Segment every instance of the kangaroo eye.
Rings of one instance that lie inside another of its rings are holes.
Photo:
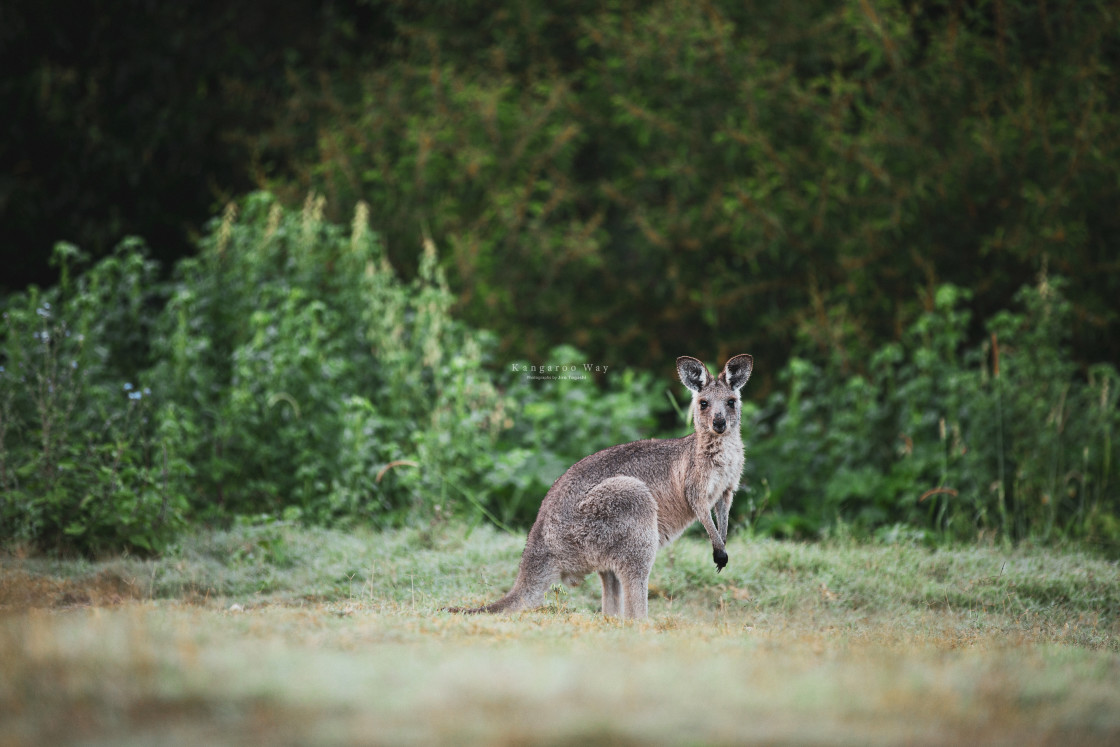
[[[703,399],[699,401],[700,409],[702,410],[706,410],[709,405],[708,401]]]
[[[727,405],[733,409],[734,408],[736,404],[736,400],[734,399],[731,399],[727,400]]]

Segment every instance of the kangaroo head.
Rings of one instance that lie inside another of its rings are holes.
[[[728,360],[718,378],[713,378],[707,368],[700,360],[685,355],[677,359],[678,374],[683,384],[693,392],[692,417],[697,433],[708,433],[718,436],[728,433],[738,433],[741,413],[739,391],[747,383],[753,368],[753,357],[747,354],[740,354]]]

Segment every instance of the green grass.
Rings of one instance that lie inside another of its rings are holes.
[[[198,534],[161,560],[115,559],[99,563],[5,558],[0,570],[0,744],[397,743],[752,743],[926,744],[959,743],[1115,743],[1120,736],[1120,575],[1115,564],[1073,550],[968,548],[932,550],[903,545],[801,544],[733,537],[728,569],[715,575],[706,541],[692,533],[660,555],[651,581],[651,619],[627,624],[597,615],[598,583],[553,592],[547,609],[508,616],[454,616],[439,610],[446,605],[489,601],[504,592],[512,581],[524,538],[451,526],[387,533],[343,532],[272,525]]]

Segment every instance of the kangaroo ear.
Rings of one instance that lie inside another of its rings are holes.
[[[747,354],[742,354],[733,357],[726,362],[724,369],[720,376],[732,390],[739,391],[748,381],[753,369],[753,359],[751,355]]]
[[[677,369],[680,379],[685,386],[694,392],[699,392],[713,380],[711,375],[707,368],[700,360],[687,356],[682,356],[677,359]]]

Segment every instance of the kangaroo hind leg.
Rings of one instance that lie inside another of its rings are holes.
[[[642,619],[648,616],[648,580],[659,545],[656,502],[647,485],[637,478],[618,476],[607,479],[595,486],[579,504],[584,526],[583,536],[590,557],[603,582],[603,614]]]
[[[602,583],[602,613],[606,616],[619,616],[622,614],[621,603],[621,585],[619,579],[612,570],[599,571],[599,575]]]
[[[631,619],[646,619],[648,615],[648,583],[652,560],[648,567],[643,569],[635,569],[636,572],[626,574],[621,580],[621,605],[623,609],[623,617]]]

